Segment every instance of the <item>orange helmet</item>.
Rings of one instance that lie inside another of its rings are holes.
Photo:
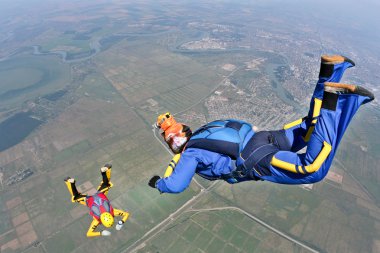
[[[168,112],[167,113],[159,115],[157,119],[156,126],[157,127],[163,130],[162,135],[167,143],[174,153],[180,153],[187,142],[191,136],[192,133],[189,127],[181,123],[177,123],[173,116]]]
[[[156,124],[156,126],[164,131],[165,131],[171,126],[177,123],[174,118],[170,113],[171,112],[167,112],[167,113],[162,114],[158,116]]]

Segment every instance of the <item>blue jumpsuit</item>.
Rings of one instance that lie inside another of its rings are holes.
[[[330,167],[341,139],[352,118],[361,105],[370,101],[369,97],[352,93],[340,94],[334,94],[335,98],[333,105],[324,106],[325,102],[324,97],[324,82],[339,82],[345,70],[353,65],[349,62],[343,62],[335,65],[332,72],[327,78],[320,76],[311,100],[308,116],[285,127],[281,131],[287,143],[286,148],[280,148],[271,156],[266,168],[267,172],[263,173],[255,168],[251,168],[254,176],[239,178],[235,182],[247,181],[256,178],[282,184],[306,184],[318,182],[325,177]],[[195,173],[210,180],[223,179],[237,168],[239,161],[232,160],[229,156],[197,148],[187,148],[182,154],[173,172],[169,177],[158,180],[156,186],[159,191],[165,193],[178,193],[184,191],[189,185]],[[247,144],[247,139],[259,134],[252,131],[247,137],[243,146]],[[296,152],[307,146],[306,152],[301,155]]]

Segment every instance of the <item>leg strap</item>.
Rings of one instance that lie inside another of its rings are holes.
[[[255,134],[248,142],[244,148],[240,155],[239,162],[240,163],[234,171],[227,175],[227,179],[231,177],[236,179],[247,178],[255,180],[259,180],[261,176],[267,175],[271,175],[270,169],[270,163],[272,156],[280,150],[290,150],[291,146],[285,135],[285,130],[280,130],[278,131],[262,131]]]
[[[312,120],[310,125],[305,136],[303,138],[305,142],[308,142],[312,133],[314,130],[315,126],[317,122],[318,117],[319,117],[322,104],[322,100],[317,98],[314,98],[314,103],[313,107]]]

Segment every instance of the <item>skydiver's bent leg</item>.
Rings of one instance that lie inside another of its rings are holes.
[[[274,182],[288,184],[301,184],[314,183],[323,179],[327,173],[333,160],[336,151],[345,131],[354,115],[362,104],[369,102],[374,99],[373,94],[367,90],[358,86],[327,82],[325,85],[325,90],[318,120],[308,142],[306,153],[302,154],[298,154],[290,151],[278,151],[272,158],[270,168],[272,175],[260,177],[263,179]]]
[[[291,150],[292,152],[296,152],[300,150],[306,146],[317,122],[317,117],[319,116],[323,98],[324,86],[324,82],[339,82],[341,79],[346,69],[355,66],[354,62],[346,57],[337,55],[330,56],[328,55],[323,55],[321,58],[321,64],[320,68],[319,77],[314,91],[310,102],[310,106],[308,116],[290,123],[284,126],[285,132],[288,139],[292,147]]]
[[[71,197],[72,202],[76,202],[81,204],[86,205],[86,199],[87,195],[79,193],[77,189],[75,184],[75,180],[69,177],[67,177],[64,181],[72,197],[72,199]]]
[[[98,226],[99,226],[100,222],[96,219],[94,218],[90,225],[90,226],[87,232],[87,237],[93,237],[100,236],[103,234],[100,232],[95,231]]]
[[[101,168],[102,181],[97,190],[106,194],[108,191],[113,185],[110,181],[111,179],[111,171],[112,165],[110,164],[106,164],[105,166]]]

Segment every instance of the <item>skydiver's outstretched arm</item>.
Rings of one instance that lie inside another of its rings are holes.
[[[117,209],[114,209],[114,216],[120,216],[123,218],[119,221],[118,222],[116,226],[116,230],[120,230],[124,224],[127,219],[129,218],[129,214],[128,212]]]
[[[175,167],[172,173],[168,176],[164,178],[157,177],[154,185],[150,185],[150,186],[158,189],[161,193],[178,193],[184,191],[190,184],[192,179],[195,174],[198,162],[196,155],[193,154],[197,152],[196,149],[192,149],[190,148],[185,151],[180,157],[177,164],[171,162]]]
[[[75,184],[75,180],[69,177],[67,177],[64,181],[72,197],[72,199],[71,197],[72,202],[76,202],[81,204],[86,205],[86,199],[87,195],[79,193],[77,189]]]
[[[102,192],[105,194],[107,194],[109,189],[114,185],[110,182],[111,178],[111,171],[112,165],[110,164],[106,164],[105,166],[101,168],[102,181],[97,190],[100,192]]]
[[[333,82],[338,83],[341,79],[346,69],[355,66],[355,63],[351,60],[343,56],[335,55],[330,56],[328,55],[323,55],[321,58],[321,63],[319,77],[318,81],[311,99],[309,111],[307,116],[305,117],[285,125],[284,128],[288,139],[290,143],[292,152],[296,152],[300,150],[305,147],[308,143],[313,132],[319,116],[320,114],[322,104],[324,88],[324,82]]]
[[[121,216],[122,218],[123,224],[129,217],[129,213],[125,211],[123,211],[119,209],[114,209],[114,216]]]

